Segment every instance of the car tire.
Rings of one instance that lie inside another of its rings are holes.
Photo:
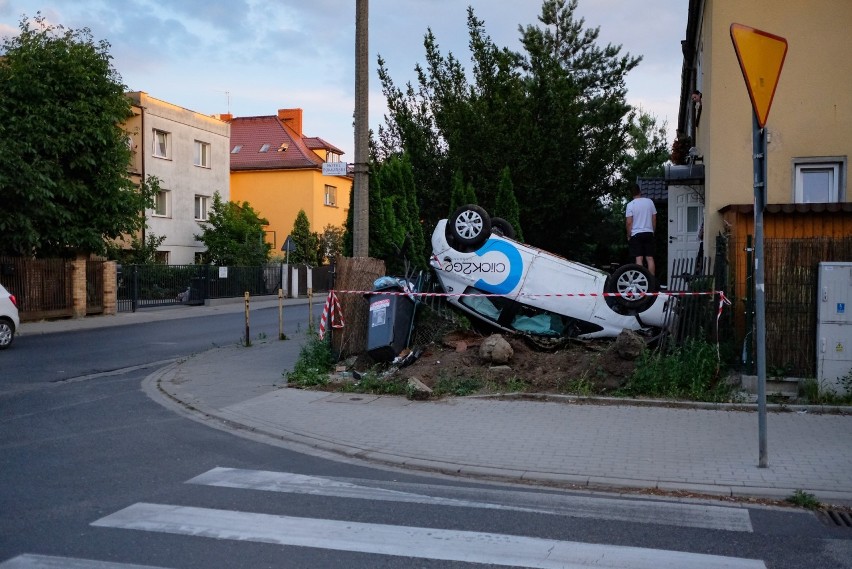
[[[606,281],[605,290],[606,294],[617,294],[618,296],[610,297],[613,305],[629,311],[640,312],[645,311],[655,303],[658,286],[656,279],[646,268],[636,264],[626,264],[616,269]]]
[[[14,323],[10,320],[6,318],[0,318],[0,350],[6,349],[11,346],[14,339],[15,330]]]
[[[515,239],[516,234],[512,225],[505,219],[498,217],[493,217],[491,220],[491,232],[510,239]]]
[[[491,219],[484,209],[477,205],[469,204],[458,208],[448,220],[447,225],[447,241],[457,244],[453,247],[463,252],[474,251],[483,245],[491,233]]]

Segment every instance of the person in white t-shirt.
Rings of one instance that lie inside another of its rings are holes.
[[[641,189],[637,183],[633,190],[633,199],[627,204],[626,213],[626,225],[629,253],[635,260],[636,264],[642,266],[646,264],[650,273],[655,276],[655,263],[654,259],[655,247],[656,208],[652,200],[641,196]]]

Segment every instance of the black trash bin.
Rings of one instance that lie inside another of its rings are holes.
[[[367,350],[370,357],[377,361],[391,361],[403,351],[407,346],[413,321],[415,303],[409,296],[402,294],[379,294],[369,296],[369,308]],[[384,289],[388,292],[402,292],[402,288]]]
[[[194,306],[203,305],[207,296],[206,291],[206,279],[203,277],[193,277],[190,282],[189,291],[188,304]]]

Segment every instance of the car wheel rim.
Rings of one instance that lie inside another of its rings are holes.
[[[457,216],[455,223],[455,227],[458,235],[465,239],[472,239],[476,237],[482,232],[483,226],[483,219],[478,213],[468,210]]]
[[[617,292],[628,298],[638,297],[648,292],[650,287],[648,279],[643,272],[636,270],[630,270],[624,272],[619,278],[617,282]]]

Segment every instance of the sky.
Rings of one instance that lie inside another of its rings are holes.
[[[151,96],[203,114],[232,113],[236,117],[274,115],[279,108],[303,108],[303,135],[320,137],[344,151],[343,161],[354,161],[354,92],[355,0],[20,0],[0,0],[0,38],[17,35],[22,16],[33,17],[39,11],[49,22],[73,29],[90,28],[94,41],[108,41],[113,66],[130,91],[145,91]],[[414,66],[425,63],[424,36],[430,28],[443,55],[453,54],[469,72],[471,67],[466,20],[469,5],[497,46],[520,51],[519,26],[537,25],[542,0],[369,0],[369,126],[375,133],[387,112],[377,73],[379,55],[383,58],[394,84],[400,88],[415,80]],[[622,45],[622,51],[644,59],[627,77],[627,102],[655,116],[660,124],[666,121],[669,146],[676,130],[682,61],[680,42],[685,36],[688,0],[579,0],[576,16],[584,18],[586,27],[600,27],[599,44]]]

